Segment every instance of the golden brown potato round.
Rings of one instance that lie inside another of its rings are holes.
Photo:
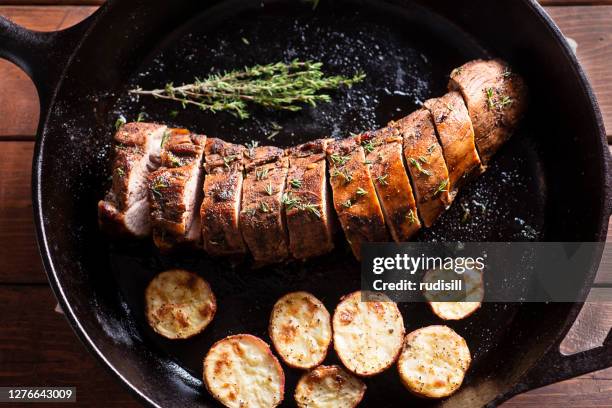
[[[471,357],[469,349],[464,339],[449,327],[440,325],[434,325],[415,330],[406,336],[404,347],[398,361],[398,368],[401,381],[408,390],[418,396],[428,398],[441,398],[451,395],[461,386],[465,374],[471,363]]]
[[[364,298],[369,301],[362,301],[362,291],[357,291],[342,298],[333,315],[333,336],[334,348],[345,367],[355,374],[362,376],[372,376],[385,370],[395,362],[401,350],[405,331],[402,316],[396,304],[384,295],[375,293],[364,293]]]
[[[151,327],[159,334],[170,339],[185,339],[200,333],[212,320],[216,311],[216,299],[209,285],[203,278],[192,272],[177,269],[163,272],[157,275],[149,284],[145,292],[146,316]]]
[[[279,362],[270,349],[267,343],[255,336],[247,334],[237,334],[225,338],[215,343],[206,355],[204,362],[203,378],[205,386],[215,399],[227,407],[234,408],[270,408],[278,406],[283,401],[285,380],[284,373]]]
[[[290,366],[296,368],[307,369],[317,366],[325,359],[332,336],[331,319],[329,313],[321,301],[308,292],[293,292],[284,296],[277,301],[272,310],[269,326],[269,333],[275,348],[280,357]]]
[[[440,280],[449,281],[453,279],[461,278],[466,292],[457,296],[456,301],[449,301],[449,294],[443,292],[427,291],[423,293],[433,313],[444,320],[459,320],[469,316],[481,307],[481,303],[484,297],[484,288],[483,275],[482,271],[475,269],[469,269],[459,276],[454,271],[433,269],[428,271],[423,278],[423,282],[434,282]]]
[[[366,385],[359,379],[340,367],[333,364],[333,366],[320,366],[304,374],[301,378],[296,387],[295,394],[295,400],[299,408],[354,408],[360,403],[366,390]]]

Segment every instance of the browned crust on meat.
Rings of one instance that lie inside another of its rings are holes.
[[[361,134],[361,143],[366,153],[366,160],[370,167],[371,175],[386,222],[392,237],[397,243],[409,240],[421,227],[413,193],[404,163],[403,152],[403,139],[397,128],[387,127],[377,131]]]
[[[426,227],[431,227],[450,203],[450,198],[448,192],[448,171],[443,156],[442,149],[437,139],[431,115],[426,109],[421,109],[404,118],[390,124],[398,129],[402,135],[404,143],[404,154],[415,192],[419,213]]]
[[[450,92],[439,98],[431,99],[425,102],[425,107],[431,112],[449,173],[449,193],[452,200],[455,195],[471,174],[482,172],[480,159],[476,149],[473,129],[467,108],[460,93],[456,92]]]
[[[240,227],[243,238],[258,266],[279,261],[285,259],[289,256],[288,239],[285,222],[282,200],[288,169],[288,158],[284,156],[284,150],[271,146],[264,146],[251,149],[245,153],[245,165],[246,175],[243,183],[242,204],[240,215]]]
[[[325,150],[330,140],[324,139],[306,143],[295,147],[288,150],[289,160],[289,168],[285,190],[285,210],[289,241],[290,253],[297,259],[305,259],[322,255],[329,252],[334,248],[331,206],[331,196],[328,190],[326,170]]]
[[[365,154],[358,137],[350,137],[345,139],[334,141],[327,147],[327,157],[330,169],[330,182],[332,189],[334,206],[347,240],[356,258],[361,260],[361,244],[365,242],[384,242],[388,240],[388,236],[383,215],[372,180],[369,168],[365,161]]]
[[[98,218],[101,229],[112,235],[130,235],[134,232],[127,230],[128,221],[125,214],[133,204],[147,198],[147,190],[142,190],[139,196],[130,191],[130,177],[143,160],[148,160],[147,153],[147,145],[150,135],[166,126],[151,123],[135,122],[125,124],[118,129],[114,136],[113,158],[111,167],[112,173],[112,184],[104,199],[98,202]],[[150,234],[148,228],[144,235]]]
[[[161,168],[149,174],[149,200],[151,208],[151,221],[153,229],[153,239],[156,246],[162,250],[170,250],[178,244],[186,243],[189,230],[191,223],[187,220],[200,215],[196,213],[192,215],[187,213],[192,210],[186,206],[184,200],[187,184],[193,177],[200,178],[201,164],[206,140],[206,136],[194,134],[185,129],[171,129],[162,147],[161,158]],[[198,208],[201,188],[198,180],[196,190],[196,208]]]
[[[454,70],[450,75],[449,89],[460,91],[466,103],[474,129],[476,145],[482,162],[486,164],[499,149],[511,136],[527,107],[527,88],[522,78],[510,70],[508,64],[500,60],[473,60]]]
[[[247,253],[247,249],[242,237],[239,226],[239,217],[241,201],[243,178],[243,158],[246,148],[241,145],[228,143],[216,138],[208,138],[205,149],[205,169],[207,173],[204,184],[204,197],[200,212],[201,217],[204,248],[211,255],[216,256],[239,255]]]

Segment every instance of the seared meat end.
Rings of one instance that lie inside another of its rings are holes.
[[[526,109],[527,103],[527,89],[521,77],[511,71],[509,67],[505,62],[498,60],[473,60],[452,71],[448,89],[460,91],[466,103],[475,133],[475,140],[482,163],[487,164],[491,158],[510,137]]]
[[[164,138],[161,156],[161,168],[155,171],[149,175],[149,199],[151,207],[151,220],[153,228],[153,239],[156,246],[162,250],[170,250],[176,246],[185,244],[197,246],[200,242],[201,230],[198,209],[202,198],[201,187],[204,172],[201,165],[203,156],[206,136],[193,134],[185,129],[170,129]]]
[[[246,150],[244,146],[228,143],[216,138],[208,138],[205,148],[205,165],[206,173],[204,185],[204,197],[200,211],[202,222],[202,229],[204,248],[212,256],[228,256],[245,254],[247,249],[242,237],[239,226],[239,219],[243,182],[243,157]]]
[[[420,229],[421,225],[417,213],[417,209],[413,193],[404,163],[403,152],[403,139],[397,128],[387,127],[377,131],[365,133],[360,136],[360,140],[366,154],[366,162],[370,167],[370,172],[383,213],[392,238],[397,242],[407,241]]]
[[[366,163],[364,150],[357,136],[331,142],[327,149],[327,158],[330,169],[330,178],[333,196],[334,207],[338,216],[340,223],[354,255],[357,259],[361,259],[361,242],[383,242],[388,240],[388,236],[383,215],[371,177],[369,167]]]
[[[425,226],[430,227],[437,219],[451,202],[448,191],[449,175],[443,156],[442,149],[437,139],[431,115],[426,109],[421,109],[398,121],[389,124],[398,129],[403,138],[404,154],[416,196],[418,210]]]
[[[288,150],[289,160],[289,169],[285,189],[284,202],[289,239],[289,248],[293,257],[297,259],[306,259],[324,254],[334,249],[333,236],[333,214],[331,206],[330,194],[326,180],[326,169],[325,150],[330,140],[323,139],[307,143]]]
[[[246,175],[243,183],[242,200],[242,206],[240,214],[240,227],[244,241],[252,254],[254,259],[259,266],[283,260],[289,256],[288,239],[285,222],[283,203],[283,194],[288,171],[288,158],[284,156],[284,150],[274,147],[267,146],[252,148],[245,152],[245,165]]]
[[[449,194],[452,201],[459,189],[472,173],[482,173],[480,158],[476,150],[473,127],[466,107],[460,92],[449,92],[444,96],[426,101],[424,106],[431,112],[449,173]]]
[[[149,235],[151,231],[149,212],[147,174],[159,165],[155,162],[159,155],[161,142],[166,126],[141,122],[139,123],[128,123],[119,128],[114,136],[115,144],[112,165],[112,185],[104,199],[98,203],[98,216],[100,227],[105,231],[113,235],[123,235],[139,237],[144,237]],[[149,159],[153,157],[153,162]]]

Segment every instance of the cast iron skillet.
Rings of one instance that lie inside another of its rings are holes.
[[[310,289],[332,309],[341,295],[359,288],[358,266],[341,246],[333,255],[310,262],[255,271],[201,255],[159,257],[149,243],[113,243],[101,236],[96,225],[96,204],[107,185],[108,152],[114,121],[120,112],[133,121],[139,111],[146,111],[149,120],[169,122],[232,141],[265,140],[278,123],[283,129],[270,143],[283,146],[327,134],[337,136],[379,126],[416,108],[420,100],[443,93],[449,70],[474,57],[494,55],[507,59],[527,79],[532,95],[529,113],[516,137],[499,153],[491,170],[465,190],[457,202],[436,227],[419,235],[417,239],[496,241],[535,239],[550,241],[604,241],[611,207],[609,156],[601,116],[586,78],[557,28],[535,2],[474,0],[462,2],[390,0],[384,1],[322,0],[314,12],[308,4],[292,1],[135,1],[110,1],[83,23],[59,33],[32,33],[0,18],[0,55],[18,64],[35,81],[41,101],[41,116],[33,165],[33,196],[39,244],[51,285],[75,331],[92,352],[143,401],[153,406],[214,406],[200,379],[202,357],[212,342],[230,333],[247,332],[266,337],[267,318],[274,300],[290,290]],[[467,339],[475,360],[462,390],[445,401],[427,401],[414,399],[402,388],[394,369],[369,380],[364,406],[428,405],[466,407],[497,404],[522,391],[612,365],[612,338],[600,348],[570,356],[560,355],[558,346],[580,310],[581,304],[487,304],[467,321],[450,324]],[[335,94],[332,104],[290,115],[258,111],[254,120],[242,122],[223,114],[214,116],[186,109],[172,120],[167,113],[176,108],[158,101],[130,100],[125,91],[136,84],[148,87],[172,80],[177,83],[211,71],[298,57],[323,60],[330,71],[350,74],[362,68],[369,77],[363,85]],[[144,285],[157,272],[172,266],[188,267],[207,277],[218,295],[220,312],[205,333],[185,342],[166,342],[153,334],[142,319]],[[407,331],[436,322],[424,304],[402,304]],[[577,272],[586,294],[600,261],[596,255],[589,267]],[[293,387],[300,373],[287,369],[286,405],[291,405]],[[473,218],[462,224],[462,205],[470,209]]]

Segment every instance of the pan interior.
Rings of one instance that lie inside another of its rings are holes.
[[[288,146],[324,136],[343,137],[351,133],[380,127],[417,109],[425,99],[445,94],[448,75],[452,69],[471,59],[489,55],[474,40],[448,22],[418,7],[393,8],[378,2],[321,2],[314,11],[309,3],[283,2],[229,2],[199,15],[169,36],[144,61],[107,114],[108,134],[112,133],[110,126],[120,114],[133,121],[140,112],[145,112],[145,120],[162,122],[238,143],[256,140],[263,144]],[[312,292],[332,311],[341,296],[360,288],[359,264],[354,262],[339,233],[338,248],[332,255],[307,262],[254,270],[243,264],[235,265],[223,259],[212,259],[201,253],[160,256],[150,243],[107,243],[111,254],[110,267],[138,336],[187,372],[183,379],[188,387],[201,387],[202,358],[212,343],[227,335],[243,332],[257,335],[269,342],[267,323],[272,306],[277,299],[289,291],[304,290]],[[257,64],[296,59],[322,61],[326,73],[350,75],[362,70],[367,76],[366,80],[352,88],[331,92],[332,102],[293,113],[279,113],[254,108],[252,119],[241,120],[225,113],[213,114],[159,100],[131,97],[126,92],[130,87],[161,88],[168,82],[187,83],[210,74]],[[486,173],[463,190],[451,208],[433,228],[418,234],[417,240],[464,241],[510,241],[535,239],[542,236],[546,200],[545,175],[541,166],[537,148],[525,127],[500,153]],[[200,335],[185,341],[168,341],[153,333],[144,319],[144,289],[151,278],[160,271],[178,267],[196,271],[209,281],[218,299],[218,312],[212,324]],[[511,325],[519,306],[488,304],[467,320],[448,324],[465,337],[473,355],[474,364],[463,386],[467,388],[484,380],[491,367],[484,365]],[[394,368],[365,381],[368,386],[364,406],[396,406],[400,402],[417,406],[437,404],[410,396],[400,383]],[[440,324],[425,304],[400,304],[407,331],[431,324]],[[301,372],[284,366],[287,378],[286,401],[290,406],[292,392]],[[325,363],[338,363],[334,353],[330,352]],[[203,401],[209,399],[207,393],[201,392]],[[169,113],[178,110],[175,117]]]

